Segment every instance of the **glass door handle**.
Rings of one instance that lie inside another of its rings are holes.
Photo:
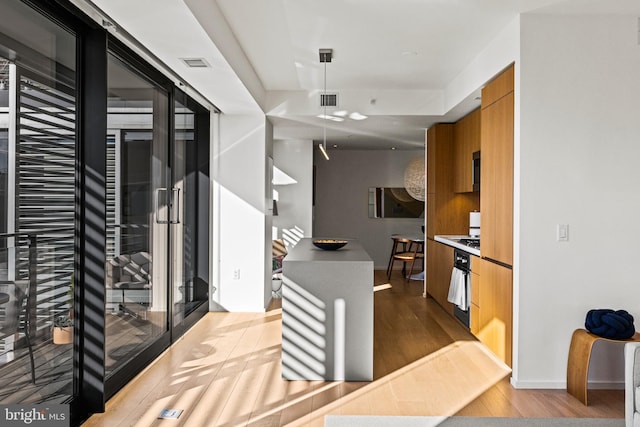
[[[160,194],[164,195],[164,199],[166,200],[167,188],[156,188],[154,193],[155,205],[155,219],[156,223],[161,224],[170,224],[168,217],[170,213],[166,212],[170,209],[170,206],[166,203],[163,205],[161,201],[163,199]],[[164,207],[166,209],[161,209]]]
[[[170,189],[164,188],[157,188],[154,195],[155,203],[155,221],[159,224],[180,224],[180,189],[174,187]],[[170,191],[170,199],[167,201],[167,195]]]
[[[180,189],[174,187],[169,191],[171,191],[170,212],[170,217],[169,224],[180,224]]]

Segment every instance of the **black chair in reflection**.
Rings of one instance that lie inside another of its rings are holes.
[[[35,366],[31,341],[30,332],[29,296],[28,293],[29,285],[28,281],[16,281],[14,282],[7,282],[0,284],[0,319],[0,339],[5,339],[14,335],[14,349],[20,346],[19,332],[23,332],[25,343],[28,349],[30,361],[32,382],[35,384]]]
[[[118,308],[123,312],[136,316],[140,316],[146,309],[150,301],[150,295],[145,300],[137,303],[144,311],[135,310],[128,307],[125,298],[125,291],[134,291],[147,290],[150,294],[151,284],[151,277],[150,273],[151,263],[151,255],[147,252],[138,252],[131,254],[124,254],[116,256],[109,260],[106,265],[107,287],[112,289],[121,291],[121,301]]]

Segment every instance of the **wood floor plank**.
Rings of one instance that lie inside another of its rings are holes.
[[[448,415],[511,417],[607,417],[622,418],[624,414],[624,394],[620,391],[591,390],[590,395],[591,406],[586,407],[562,390],[516,390],[510,385],[507,372],[483,352],[487,349],[433,300],[422,298],[422,283],[393,277],[390,289],[376,291],[374,301],[374,381],[369,383],[308,381],[285,381],[280,376],[281,311],[277,300],[267,313],[209,313],[159,359],[108,402],[106,414],[94,414],[85,426],[216,426],[228,427],[242,425],[261,427],[290,426],[324,426],[325,414]],[[158,411],[167,406],[185,410],[178,421],[157,420]],[[375,284],[387,283],[385,272],[376,272]]]

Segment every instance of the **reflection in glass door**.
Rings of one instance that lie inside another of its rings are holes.
[[[168,332],[168,272],[168,231],[170,215],[168,184],[169,180],[168,155],[168,93],[134,72],[114,56],[110,54],[108,63],[107,212],[106,306],[105,370],[108,378],[155,343]]]
[[[77,190],[76,160],[78,89],[76,85],[76,48],[78,40],[73,32],[32,9],[25,2],[0,0],[2,15],[0,22],[0,391],[0,404],[59,403],[71,398],[74,392],[74,357],[72,341],[74,336],[74,264],[77,253],[74,231],[77,225],[74,209]]]
[[[198,273],[198,240],[201,234],[196,232],[198,228],[198,171],[197,164],[198,154],[195,125],[196,121],[196,114],[181,98],[187,98],[178,92],[176,96],[174,117],[175,131],[174,136],[172,170],[172,187],[170,191],[172,209],[171,226],[171,245],[173,301],[173,327],[178,328],[182,326],[186,318],[197,309],[203,306],[208,300],[208,283],[202,279]]]

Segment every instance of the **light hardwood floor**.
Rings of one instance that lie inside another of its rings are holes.
[[[422,282],[406,282],[394,271],[390,289],[375,292],[374,382],[369,383],[305,381],[283,381],[280,377],[280,309],[276,304],[265,313],[209,313],[160,358],[110,400],[105,413],[92,416],[84,425],[91,426],[273,426],[298,425],[323,426],[325,414],[438,415],[529,417],[599,417],[620,418],[624,417],[624,394],[622,390],[593,390],[589,392],[590,406],[586,407],[562,390],[515,390],[509,385],[509,369],[498,361],[455,320],[449,316],[431,299],[422,298]],[[178,420],[158,420],[158,414],[164,408],[184,410]],[[376,284],[386,283],[385,272],[376,272]]]

